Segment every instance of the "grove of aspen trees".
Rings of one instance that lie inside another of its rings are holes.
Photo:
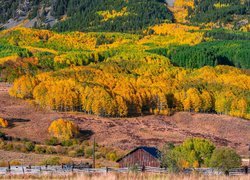
[[[215,36],[212,30],[178,24],[161,24],[146,29],[143,34],[107,33],[84,33],[80,32],[58,33],[46,30],[41,30],[18,28],[2,31],[0,41],[0,48],[4,49],[0,55],[0,69],[2,81],[14,82],[9,95],[19,98],[31,100],[43,107],[49,108],[58,111],[76,111],[108,117],[119,117],[136,116],[144,114],[162,114],[171,115],[175,112],[182,111],[225,114],[250,119],[250,84],[248,55],[249,51],[249,41],[243,39],[237,40],[218,40],[219,35]],[[225,33],[231,38],[229,29],[219,32],[223,38]],[[240,32],[238,37],[249,37],[248,33]]]

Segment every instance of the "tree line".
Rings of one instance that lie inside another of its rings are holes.
[[[166,65],[162,66],[164,62],[159,60],[153,64],[142,62],[134,64],[130,61],[125,64],[121,58],[121,62],[105,62],[87,67],[74,67],[47,73],[42,73],[35,76],[25,75],[15,81],[9,94],[19,98],[32,99],[41,106],[49,107],[54,110],[61,111],[78,111],[108,117],[119,117],[132,116],[144,114],[164,114],[169,115],[177,111],[211,112],[215,112],[249,119],[249,76],[242,71],[225,66],[217,66],[216,68],[206,67],[196,70],[187,70]]]

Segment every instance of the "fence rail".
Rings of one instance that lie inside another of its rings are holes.
[[[30,174],[35,174],[33,175],[40,174],[65,174],[73,172],[80,173],[106,173],[110,172],[125,173],[132,171],[138,171],[157,173],[168,173],[168,169],[164,168],[148,167],[143,168],[141,167],[131,169],[129,168],[95,168],[97,169],[91,168],[77,168],[73,166],[67,165],[63,165],[65,166],[31,166],[33,167],[18,166],[4,167],[0,168],[0,175],[15,174],[13,175]],[[218,175],[223,174],[223,172],[216,169],[210,168],[197,168],[195,169],[185,169],[182,173],[187,173],[198,172],[205,175]],[[237,169],[232,169],[228,172],[230,176],[242,175],[246,174],[246,169],[242,168],[235,168]],[[248,172],[250,172],[250,168],[248,168]]]

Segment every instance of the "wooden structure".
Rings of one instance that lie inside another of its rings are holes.
[[[148,166],[153,167],[160,167],[161,163],[160,162],[160,151],[157,149],[158,148],[141,146],[142,147],[138,147],[123,157],[117,160],[117,164],[118,162],[120,168],[137,166],[142,167]]]

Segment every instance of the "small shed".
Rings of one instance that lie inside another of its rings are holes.
[[[153,147],[148,147],[142,146],[136,148],[127,154],[123,157],[117,160],[117,164],[118,162],[120,168],[127,167],[139,166],[141,167],[145,166],[154,167],[160,167],[161,164],[160,159],[160,152],[157,148]]]

